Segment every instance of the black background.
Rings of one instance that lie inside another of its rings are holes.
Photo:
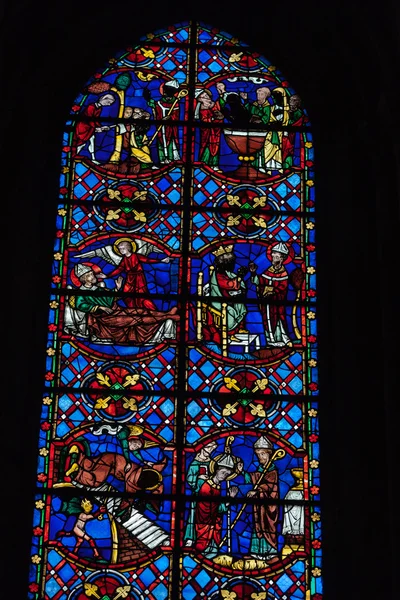
[[[294,89],[302,96],[314,127],[317,169],[317,217],[321,401],[322,488],[324,509],[324,567],[326,600],[395,599],[395,578],[394,489],[398,476],[395,415],[399,332],[397,313],[400,155],[399,148],[399,9],[395,1],[386,0],[372,4],[356,1],[219,2],[100,1],[46,1],[8,2],[3,8],[1,36],[1,160],[0,197],[1,237],[5,240],[1,265],[4,303],[1,322],[7,334],[4,357],[1,363],[1,472],[3,510],[0,516],[4,574],[0,581],[1,596],[15,600],[26,599],[39,417],[44,370],[50,273],[57,201],[61,134],[70,106],[90,75],[118,50],[135,42],[140,35],[182,20],[197,18],[230,32],[250,44],[280,68]]]

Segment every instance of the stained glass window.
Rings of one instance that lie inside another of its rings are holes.
[[[63,137],[61,166],[41,421],[30,577],[29,598],[84,600],[250,599],[318,600],[322,597],[319,477],[313,142],[310,123],[301,99],[274,65],[229,34],[200,23],[182,23],[148,35],[115,56],[91,78],[73,104]]]

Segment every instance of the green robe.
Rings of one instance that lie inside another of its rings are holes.
[[[204,479],[199,479],[200,468],[205,466],[206,474],[209,474],[209,462],[200,461],[195,458],[190,465],[187,474],[186,479],[193,493],[198,494],[202,484],[204,483]],[[188,519],[184,535],[184,542],[190,541],[196,541],[195,520],[196,502],[192,502],[190,508]]]
[[[231,331],[237,328],[241,324],[247,313],[246,306],[240,302],[227,305],[227,330]],[[224,297],[224,296],[217,281],[217,276],[214,270],[210,279],[210,296]],[[222,307],[222,303],[218,302],[212,302],[211,306],[221,312]],[[238,277],[234,273],[226,272],[225,276],[230,279],[235,279]],[[241,292],[245,293],[246,287],[243,281],[241,281]],[[233,301],[235,298],[235,294],[230,293],[229,296],[231,296]]]
[[[246,102],[245,106],[251,116],[258,117],[262,123],[266,125],[270,123],[272,114],[272,107],[267,101],[261,106],[257,101],[251,104]],[[256,153],[256,163],[258,168],[266,169],[265,158],[265,152],[264,147]],[[278,133],[274,131],[271,135],[271,143],[274,144],[279,145],[279,138]]]
[[[101,307],[105,307],[112,308],[115,298],[111,296],[76,296],[75,305],[76,309],[86,313],[91,313],[97,311]]]

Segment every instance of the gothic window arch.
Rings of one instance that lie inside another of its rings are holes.
[[[137,44],[120,52],[92,77],[73,104],[64,135],[52,277],[46,369],[41,420],[29,597],[80,600],[87,598],[172,599],[224,598],[319,599],[322,593],[319,476],[313,144],[309,119],[300,97],[275,66],[229,34],[200,23],[182,23],[142,37]]]

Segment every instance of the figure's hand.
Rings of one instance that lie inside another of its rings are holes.
[[[111,308],[105,306],[101,306],[100,308],[99,306],[100,310],[101,310],[108,314],[111,314],[113,312]]]
[[[95,132],[101,132],[103,130],[102,127],[96,127],[95,130]]]
[[[97,279],[106,279],[107,277],[108,276],[101,272],[96,274]]]
[[[271,286],[266,286],[264,289],[263,295],[266,296],[272,295],[274,291],[273,287]]]
[[[249,265],[249,269],[251,273],[256,273],[257,269],[257,268],[254,262],[250,262]]]
[[[262,122],[260,117],[254,115],[250,118],[250,122],[253,123],[260,123]]]
[[[214,120],[223,120],[224,118],[224,117],[223,113],[217,110],[214,112],[213,119]]]
[[[128,473],[132,466],[131,463],[127,463],[124,469],[124,472],[127,473]]]
[[[248,93],[246,92],[240,92],[240,94],[239,94],[241,98],[244,98],[242,99],[247,100],[248,96]]]
[[[169,258],[171,257],[167,257],[163,259],[160,261],[163,263],[169,263],[171,259]]]
[[[116,286],[115,284],[116,290],[120,290],[123,282],[123,278],[120,275],[116,281]]]
[[[102,126],[100,129],[100,131],[106,131],[110,130],[110,126]]]
[[[238,487],[236,486],[231,486],[228,491],[228,495],[231,497],[235,497],[238,493]]]
[[[256,491],[252,490],[250,491],[245,495],[248,497],[254,497],[256,495]]]
[[[207,475],[203,474],[202,474],[198,476],[198,479],[206,480],[207,479]]]

